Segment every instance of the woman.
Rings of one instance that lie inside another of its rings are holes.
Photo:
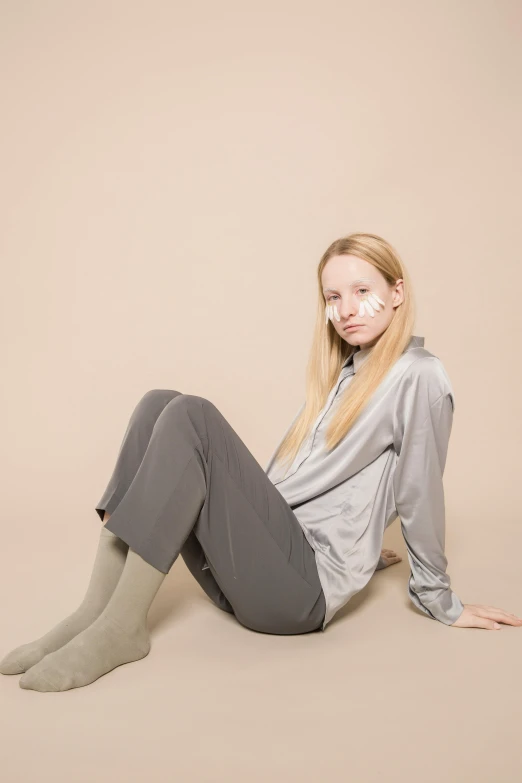
[[[463,604],[451,588],[444,551],[444,497],[442,479],[454,408],[454,394],[441,361],[424,347],[424,338],[412,335],[414,308],[408,274],[391,245],[372,234],[354,234],[336,241],[325,251],[318,268],[319,297],[315,332],[307,374],[306,399],[264,470],[217,408],[205,398],[172,390],[151,390],[138,402],[125,432],[112,477],[96,509],[104,523],[88,589],[79,608],[41,638],[13,650],[0,663],[3,674],[23,673],[19,686],[40,691],[60,691],[86,685],[118,666],[145,657],[151,648],[146,615],[159,588],[179,553],[209,598],[246,627],[263,633],[298,634],[324,629],[337,610],[368,582],[375,570],[402,560],[392,550],[381,550],[384,529],[399,515],[411,569],[408,588],[411,601],[430,618],[458,627],[500,628],[502,623],[520,627],[522,619],[494,606]]]

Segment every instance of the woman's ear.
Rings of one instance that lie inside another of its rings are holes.
[[[402,278],[396,281],[393,293],[393,306],[395,307],[403,303],[404,299],[404,288],[403,284],[404,282]]]

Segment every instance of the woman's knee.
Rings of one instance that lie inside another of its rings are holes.
[[[192,411],[196,414],[196,419],[198,418],[197,414],[201,413],[202,410],[205,415],[216,407],[206,398],[198,395],[179,393],[172,397],[164,407],[162,414],[162,422],[171,417],[175,419],[180,409]]]
[[[178,396],[183,396],[180,391],[169,389],[151,389],[143,394],[140,402],[148,405],[160,402],[164,403]]]
[[[143,395],[135,406],[134,415],[141,414],[159,414],[164,407],[172,400],[179,396],[182,396],[182,393],[176,390],[164,389],[151,389],[143,394]]]
[[[206,437],[206,418],[205,413],[207,400],[196,395],[177,393],[171,393],[170,398],[161,402],[154,412],[154,431],[158,433],[162,431],[170,432],[172,428],[177,429],[180,419],[184,421],[188,418],[202,436]],[[148,405],[150,410],[151,406],[155,406],[161,398],[158,394],[154,395],[154,390],[148,394],[148,404],[144,397],[144,406]]]
[[[182,393],[175,390],[163,389],[153,389],[146,392],[139,400],[135,406],[130,417],[129,426],[144,426],[148,429],[153,426],[163,410],[170,401]]]

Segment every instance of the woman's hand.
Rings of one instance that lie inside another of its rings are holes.
[[[485,605],[464,604],[464,610],[456,621],[450,627],[475,627],[493,630],[502,629],[501,623],[516,626],[522,626],[522,619],[514,615],[496,607]]]
[[[390,549],[384,549],[384,547],[381,551],[381,555],[379,560],[378,567],[379,570],[383,568],[387,567],[395,563],[402,562],[402,557],[398,556],[396,552]]]

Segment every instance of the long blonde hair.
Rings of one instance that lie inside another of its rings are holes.
[[[390,244],[377,235],[365,233],[354,233],[334,241],[323,254],[317,269],[318,292],[316,322],[306,373],[306,399],[303,409],[282,441],[274,457],[281,462],[287,457],[287,466],[292,463],[303,441],[307,437],[333,386],[337,380],[342,366],[355,349],[342,339],[331,322],[325,323],[325,311],[326,301],[323,293],[321,276],[325,265],[331,257],[339,255],[352,255],[367,261],[380,271],[390,286],[394,285],[398,279],[403,278],[404,301],[394,309],[394,314],[388,327],[382,334],[342,396],[337,412],[326,433],[326,448],[331,450],[344,438],[388,372],[410,342],[415,320],[415,307],[409,275],[398,254]]]

